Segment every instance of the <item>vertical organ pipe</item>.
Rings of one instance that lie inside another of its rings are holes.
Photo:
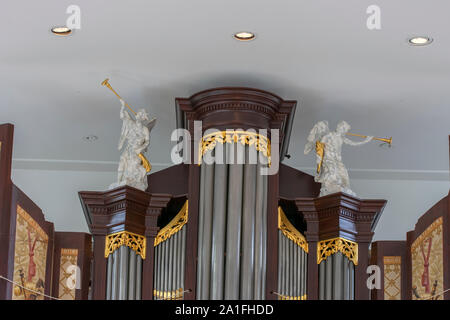
[[[225,242],[226,213],[227,207],[226,199],[227,197],[227,174],[228,170],[226,162],[226,158],[228,145],[222,148],[223,151],[221,155],[218,151],[216,154],[216,158],[221,156],[221,163],[216,163],[214,169],[214,222],[212,226],[212,231],[211,266],[211,293],[210,298],[214,300],[219,300],[223,299],[224,281],[224,264]]]
[[[242,163],[242,159],[237,159],[244,154],[241,153],[241,144],[234,144],[238,152],[235,158],[232,154],[230,157],[230,163],[236,163],[229,166],[228,206],[229,210],[228,211],[226,237],[226,253],[227,251],[225,270],[225,291],[224,298],[227,300],[239,299],[239,282],[240,260],[241,234],[242,199],[243,169],[243,165],[238,163]]]
[[[136,282],[135,284],[136,278],[136,253],[132,250],[128,250],[129,252],[129,256],[128,277],[128,297],[126,297],[130,300],[134,300],[135,298],[135,290]]]

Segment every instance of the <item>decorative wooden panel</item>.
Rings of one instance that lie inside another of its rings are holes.
[[[46,277],[47,252],[48,246],[48,236],[35,220],[19,205],[17,205],[15,248],[14,263],[14,273],[13,278],[14,282],[18,283],[27,288],[37,292],[44,293]],[[13,286],[12,300],[42,300],[43,296],[35,292],[24,290],[17,286]]]
[[[384,300],[401,300],[401,283],[402,285],[401,278],[402,277],[401,270],[402,267],[401,262],[401,256],[383,256],[384,270]]]
[[[80,277],[82,275],[77,275],[76,270],[78,266],[78,249],[71,249],[63,248],[60,252],[60,262],[59,283],[58,298],[64,300],[76,300],[76,288],[77,282],[76,276]]]
[[[443,270],[443,218],[439,217],[412,243],[411,248],[412,282],[412,299],[429,299],[435,295],[443,292],[443,283],[444,279]],[[443,299],[442,295],[438,295],[432,299],[440,300]]]

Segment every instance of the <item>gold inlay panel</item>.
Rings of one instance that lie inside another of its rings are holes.
[[[319,264],[323,261],[327,259],[331,255],[340,252],[343,254],[351,261],[356,265],[358,264],[358,243],[339,237],[331,239],[325,240],[318,242],[317,247],[317,264]]]
[[[111,234],[106,237],[105,250],[105,259],[117,249],[122,246],[125,245],[129,247],[144,259],[145,259],[146,255],[146,237],[138,234],[133,233],[126,231],[123,231]]]
[[[245,145],[254,146],[256,150],[262,153],[268,160],[268,165],[271,166],[271,147],[270,140],[266,136],[253,132],[238,130],[233,130],[231,131],[220,131],[211,133],[203,136],[200,142],[198,159],[199,157],[199,165],[201,164],[202,158],[207,151],[213,150],[218,143],[222,144],[231,143],[240,143],[245,146]]]
[[[279,296],[279,300],[307,300],[307,295],[305,294],[302,296],[293,296],[281,295]]]
[[[154,244],[155,248],[159,244],[165,241],[181,230],[184,225],[188,222],[188,201],[186,201],[182,208],[176,216],[164,227],[159,231],[155,239]]]
[[[278,207],[278,229],[281,230],[284,235],[293,242],[300,247],[307,253],[308,253],[308,244],[305,237],[291,224],[281,207]]]

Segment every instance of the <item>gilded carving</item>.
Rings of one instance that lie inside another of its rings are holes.
[[[441,294],[444,290],[443,285],[443,235],[442,228],[443,218],[441,217],[433,222],[413,243],[411,247],[412,273],[412,299],[417,300],[429,299],[440,300],[444,298]]]
[[[183,295],[184,293],[182,288],[179,288],[179,289],[171,291],[164,291],[154,290],[153,293],[154,297],[158,300],[181,300],[183,299]]]
[[[278,229],[281,230],[284,235],[300,247],[307,253],[308,253],[308,244],[305,237],[293,226],[287,218],[281,207],[279,207],[278,210]]]
[[[279,295],[279,300],[307,300],[307,295],[305,294],[302,296],[291,296],[283,295]]]
[[[325,240],[318,242],[317,247],[317,264],[319,264],[323,261],[327,259],[331,255],[340,252],[343,254],[351,261],[356,265],[358,264],[358,243],[339,237],[331,239]]]
[[[211,133],[203,136],[200,142],[199,151],[199,164],[201,164],[202,158],[204,154],[208,151],[213,150],[218,143],[222,144],[229,143],[240,143],[245,146],[245,145],[254,146],[256,150],[262,153],[268,160],[269,167],[271,163],[271,149],[270,140],[266,136],[253,132],[237,130],[233,130],[231,131],[220,131]]]
[[[133,233],[126,231],[122,231],[117,233],[111,234],[106,237],[105,250],[105,259],[117,249],[123,245],[126,245],[134,251],[144,259],[146,255],[146,239],[144,236]]]
[[[188,201],[186,201],[182,208],[176,216],[164,227],[159,231],[155,239],[154,244],[155,248],[159,244],[165,241],[181,230],[183,226],[187,223],[188,219]]]

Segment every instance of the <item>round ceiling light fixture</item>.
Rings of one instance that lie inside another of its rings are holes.
[[[51,27],[51,32],[56,35],[61,36],[67,36],[71,34],[72,32],[73,31],[69,28],[65,26],[57,26],[52,28]]]
[[[415,37],[411,37],[408,39],[408,43],[413,46],[423,46],[431,44],[433,41],[434,40],[430,37],[424,36],[413,36]]]
[[[93,142],[99,139],[98,138],[98,137],[94,135],[89,135],[84,137],[83,136],[83,140],[87,142]]]
[[[242,31],[234,34],[233,36],[236,40],[243,41],[250,41],[254,39],[255,39],[255,34],[251,32],[246,31]]]

